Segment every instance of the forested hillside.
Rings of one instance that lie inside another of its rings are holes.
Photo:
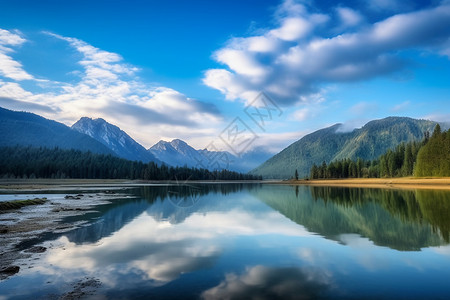
[[[145,163],[127,160],[110,155],[98,154],[76,150],[64,150],[57,148],[50,149],[41,147],[39,148],[17,146],[15,147],[6,147],[0,148],[0,178],[74,178],[97,179],[131,179],[154,180],[244,180],[260,179],[256,176],[238,173],[226,170],[216,171],[209,171],[204,169],[200,169],[183,167],[169,167],[166,165],[158,165],[153,162]]]
[[[390,149],[394,149],[398,145],[412,141],[421,141],[424,137],[424,133],[428,131],[431,132],[435,126],[437,122],[400,117],[391,117],[383,119],[372,121],[361,128],[348,132],[342,132],[342,126],[339,124],[314,132],[304,137],[277,154],[257,168],[251,171],[251,174],[257,175],[261,175],[266,178],[292,178],[296,169],[300,178],[309,176],[311,167],[315,164],[320,165],[324,162],[328,164],[333,161],[346,159],[355,160],[359,158],[363,160],[372,160],[376,159]]]
[[[415,175],[420,177],[425,176],[450,176],[450,129],[447,131],[441,132],[441,128],[438,124],[430,139],[427,144],[423,146],[420,150],[418,154],[417,159],[415,170]]]
[[[431,176],[450,176],[450,129],[446,132],[441,132],[441,126],[437,124],[431,138],[427,132],[422,142],[416,142],[402,143],[392,150],[390,149],[376,160],[364,160],[360,158],[356,160],[346,159],[333,161],[328,164],[324,161],[319,165],[314,164],[310,171],[310,179],[365,178],[394,177],[410,176],[414,175],[418,177]]]

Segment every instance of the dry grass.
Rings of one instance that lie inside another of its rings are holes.
[[[328,186],[358,187],[386,188],[409,189],[439,189],[450,190],[450,177],[436,178],[430,178],[403,177],[401,178],[363,178],[341,179],[329,179],[325,180],[321,179],[313,180],[293,180],[278,182],[284,184],[303,185]]]

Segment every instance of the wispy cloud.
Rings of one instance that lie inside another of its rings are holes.
[[[353,116],[365,116],[369,115],[378,109],[378,105],[375,103],[362,101],[354,105],[350,108],[350,112],[351,112]]]
[[[14,52],[13,48],[21,45],[27,41],[21,36],[20,32],[16,31],[11,31],[5,30],[0,28],[0,75],[17,81],[33,79],[33,76],[26,72],[23,68],[22,64],[11,57],[8,53]]]
[[[68,42],[70,45],[83,55],[83,59],[78,63],[85,68],[86,77],[92,80],[97,79],[110,79],[114,80],[118,78],[117,75],[120,74],[134,75],[139,70],[138,68],[123,62],[123,58],[118,54],[102,50],[76,38],[70,37],[66,37],[50,32],[43,32],[43,33]]]
[[[47,88],[41,93],[29,90],[19,82],[2,81],[1,76],[17,80],[32,79],[31,75],[22,70],[20,63],[8,56],[1,56],[3,52],[12,51],[8,47],[26,42],[19,34],[3,30],[0,33],[0,98],[0,103],[6,107],[13,109],[21,108],[30,110],[58,120],[70,125],[82,116],[102,117],[116,124],[133,136],[137,136],[146,146],[150,146],[160,138],[172,138],[189,135],[193,136],[206,134],[201,127],[207,124],[212,135],[214,127],[221,125],[222,117],[216,106],[193,99],[173,89],[156,84],[146,82],[138,76],[139,68],[126,63],[120,55],[97,48],[77,38],[63,36],[49,32],[43,32],[47,35],[66,42],[81,55],[77,63],[83,68],[75,74],[80,78],[75,82],[64,82],[46,81]],[[7,61],[2,61],[2,57],[7,57]],[[59,111],[55,117],[54,111]]]
[[[309,108],[305,107],[298,110],[297,110],[291,114],[291,118],[298,121],[303,121],[313,117],[313,115],[310,110]]]
[[[59,110],[55,110],[48,106],[35,103],[16,100],[10,98],[0,97],[0,107],[7,107],[10,109],[20,111],[32,111],[38,113],[57,113],[61,111]]]
[[[360,24],[362,22],[363,22],[364,18],[359,12],[351,8],[345,7],[338,7],[336,10],[337,13],[341,22],[341,25],[339,29],[340,31],[346,29],[346,28],[350,28]]]
[[[261,34],[249,37],[232,38],[225,46],[214,53],[213,58],[226,67],[206,70],[203,80],[205,84],[222,92],[228,100],[236,100],[251,101],[259,90],[264,90],[283,104],[288,105],[304,101],[303,96],[313,93],[317,93],[321,85],[337,82],[358,81],[392,73],[403,69],[410,63],[400,57],[399,52],[406,49],[431,50],[438,54],[449,56],[450,50],[450,5],[445,3],[433,8],[406,13],[399,13],[379,22],[360,27],[355,31],[354,26],[364,21],[364,16],[350,8],[339,7],[334,11],[335,15],[328,15],[310,12],[307,4],[286,0],[279,8],[275,15],[276,27],[266,30]],[[385,5],[384,1],[372,1],[379,6]],[[331,22],[333,18],[340,21]]]
[[[401,112],[405,110],[410,107],[411,103],[410,101],[405,101],[401,103],[392,107],[391,111],[396,113]]]
[[[436,113],[429,114],[422,117],[420,118],[423,119],[430,120],[438,122],[443,122],[449,124],[450,124],[450,114],[448,113],[434,112]]]
[[[265,133],[259,134],[257,138],[252,146],[255,148],[260,148],[272,153],[277,153],[285,148],[289,145],[301,138],[312,131],[311,129],[303,129],[303,130],[278,133]]]

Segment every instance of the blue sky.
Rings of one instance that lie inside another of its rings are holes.
[[[272,151],[280,150],[309,132],[336,123],[344,123],[347,129],[358,127],[370,120],[394,115],[450,122],[450,1],[412,1],[382,0],[352,1],[173,1],[0,1],[0,106],[11,109],[30,111],[70,125],[83,116],[101,117],[123,129],[144,146],[149,147],[161,139],[181,138],[197,148],[203,148],[212,143],[218,148],[227,149],[220,138],[229,124],[239,117],[258,137],[247,149],[263,146]],[[283,113],[275,114],[260,127],[245,113],[245,106],[259,107],[255,100],[262,90]]]

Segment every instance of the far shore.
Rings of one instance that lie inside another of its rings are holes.
[[[406,189],[433,189],[450,190],[450,177],[425,177],[420,178],[414,177],[403,177],[399,178],[360,178],[338,179],[320,179],[310,180],[306,179],[298,180],[274,180],[252,181],[160,181],[129,180],[125,179],[0,179],[0,192],[6,193],[24,191],[30,191],[49,190],[66,188],[71,189],[77,187],[111,187],[109,188],[128,186],[128,187],[149,185],[156,184],[171,184],[202,183],[256,183],[275,184],[298,185],[327,186],[355,187],[364,188],[383,188]]]
[[[112,186],[124,184],[129,184],[135,182],[131,180],[119,179],[0,179],[0,191],[21,190],[41,190],[59,188],[63,187],[84,186],[89,185]]]
[[[271,182],[277,184],[300,185],[327,186],[348,187],[371,188],[382,188],[405,189],[439,189],[450,190],[450,177],[429,177],[425,178],[409,177],[402,177],[400,178],[360,178],[338,179],[326,179],[304,180],[293,180],[277,181]]]
[[[64,188],[71,189],[78,187],[101,187],[105,188],[124,187],[135,187],[149,185],[162,185],[166,184],[183,185],[187,183],[204,183],[213,184],[228,183],[226,184],[235,183],[260,183],[263,181],[255,180],[199,180],[185,181],[181,180],[177,181],[163,180],[140,180],[118,179],[0,179],[0,192],[9,193],[13,192],[26,191],[53,190],[60,190]]]

